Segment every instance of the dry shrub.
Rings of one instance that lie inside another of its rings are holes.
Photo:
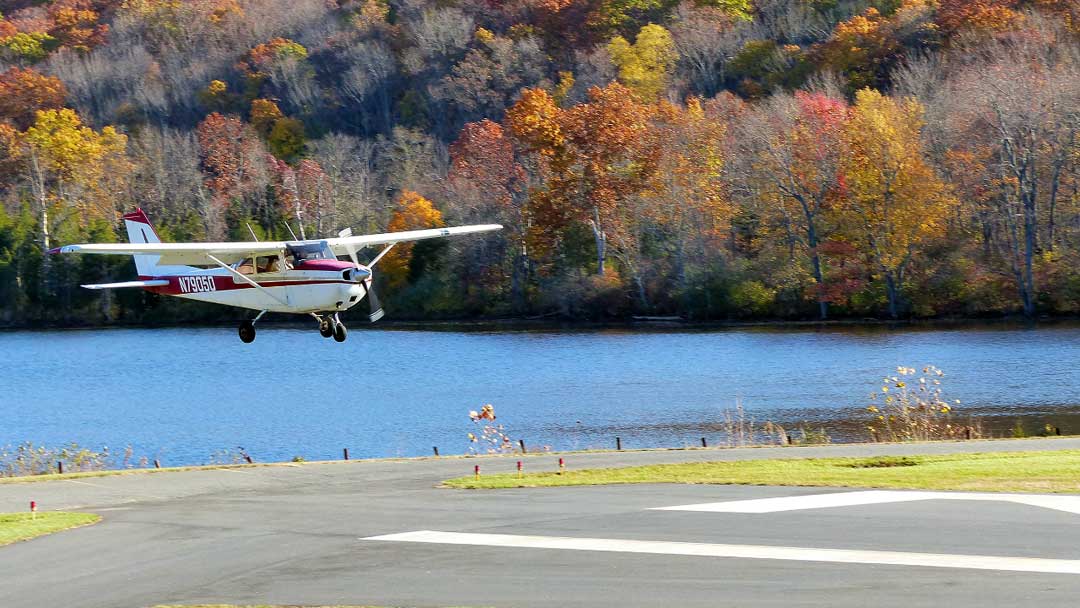
[[[961,402],[955,399],[951,406],[942,396],[942,381],[945,372],[929,364],[919,373],[915,368],[898,367],[896,375],[883,378],[881,392],[871,395],[872,404],[866,408],[874,417],[868,428],[873,441],[919,441],[957,439],[970,439],[983,437],[981,426],[977,423],[960,424],[954,420],[954,407]]]

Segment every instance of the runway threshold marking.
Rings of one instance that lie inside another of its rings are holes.
[[[835,563],[928,567],[1080,575],[1080,560],[881,551],[809,548],[773,546],[717,544],[657,541],[447,532],[422,530],[417,531],[368,537],[360,540],[417,543],[585,551],[729,558],[759,559]]]
[[[801,510],[934,500],[952,500],[1010,502],[1066,512],[1080,514],[1080,496],[1020,494],[899,491],[872,490],[864,491],[803,495],[661,507],[650,509],[657,510],[761,514]]]

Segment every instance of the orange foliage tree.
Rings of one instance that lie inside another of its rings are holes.
[[[57,78],[43,75],[29,68],[12,67],[0,74],[0,121],[9,121],[19,129],[25,129],[33,123],[37,110],[56,109],[64,105],[67,92],[63,82]]]
[[[1014,10],[1018,4],[1018,0],[940,0],[935,21],[946,35],[953,36],[962,31],[969,30],[980,32],[1000,32],[1011,28],[1019,21],[1020,15]]]
[[[722,241],[729,233],[734,209],[729,196],[729,185],[724,175],[725,157],[728,128],[723,117],[709,114],[699,99],[691,98],[685,108],[666,103],[660,105],[655,121],[659,148],[658,167],[650,186],[640,199],[644,207],[634,214],[638,220],[655,224],[659,230],[671,235],[673,254],[653,263],[671,262],[681,290],[689,289],[689,270],[695,260],[708,260],[711,252],[720,250]],[[638,279],[639,298],[645,301],[640,273]],[[646,264],[648,260],[640,260],[638,264]]]
[[[49,5],[48,14],[52,24],[48,31],[49,35],[56,39],[60,45],[82,53],[86,53],[105,42],[110,26],[99,22],[99,16],[90,0],[57,0]]]
[[[441,213],[430,200],[413,191],[404,190],[399,198],[397,206],[387,227],[389,232],[436,228],[445,226]],[[410,264],[415,243],[399,243],[379,262],[381,273],[386,277],[387,285],[392,289],[399,289],[405,285],[409,278]]]
[[[629,196],[645,190],[656,167],[656,132],[650,124],[655,108],[637,101],[629,89],[615,82],[603,88],[594,87],[588,91],[588,100],[563,111],[545,91],[530,90],[506,114],[512,131],[525,148],[539,155],[546,181],[545,188],[533,192],[530,200],[531,236],[539,242],[541,250],[550,250],[572,223],[587,224],[593,235],[596,247],[596,274],[604,275],[610,241],[615,247],[616,254],[630,250],[632,235],[626,228],[623,206]]]
[[[905,45],[913,44],[921,46],[931,45],[937,30],[933,21],[936,5],[935,0],[902,0],[896,12],[887,17],[873,7],[837,25],[829,39],[813,48],[812,55],[820,67],[837,71],[846,78],[849,94],[865,87],[882,88],[887,85],[890,71],[905,55]]]

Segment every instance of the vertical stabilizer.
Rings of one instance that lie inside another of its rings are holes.
[[[127,230],[130,243],[160,243],[161,240],[145,214],[140,208],[123,216]],[[133,255],[139,277],[155,276],[158,263],[160,259],[160,255]]]

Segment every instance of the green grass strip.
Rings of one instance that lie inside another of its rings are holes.
[[[98,515],[86,513],[62,512],[42,512],[33,517],[31,513],[6,513],[0,514],[0,546],[37,537],[72,528],[79,527],[95,523],[102,519]]]
[[[648,483],[723,484],[794,486],[822,486],[999,492],[1080,493],[1080,450],[983,453],[929,456],[756,460],[675,464],[569,471],[561,475],[555,472],[531,473],[519,478],[516,473],[454,478],[443,483],[447,487],[474,489]]]

